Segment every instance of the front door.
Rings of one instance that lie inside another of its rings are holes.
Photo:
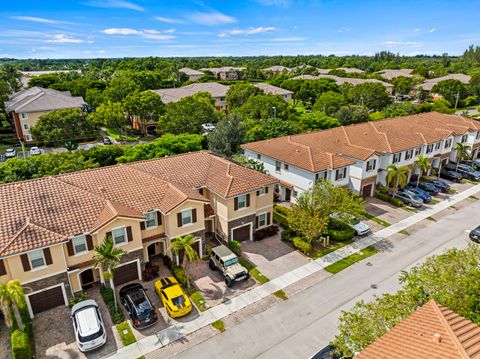
[[[156,254],[155,245],[157,244],[153,243],[155,244],[150,244],[147,248],[147,250],[149,258],[152,256],[154,256]]]
[[[364,186],[362,190],[362,197],[367,198],[365,197],[370,197],[371,195],[371,193],[373,185],[371,184]]]
[[[291,190],[289,188],[285,188],[285,201],[289,202],[291,198]]]
[[[91,286],[94,281],[93,269],[87,269],[80,274],[81,283],[82,287],[83,290],[87,289]]]

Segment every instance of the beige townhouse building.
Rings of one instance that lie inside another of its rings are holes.
[[[254,231],[272,225],[274,178],[236,164],[205,151],[95,169],[14,183],[0,186],[0,216],[2,223],[0,230],[0,282],[4,283],[12,279],[20,280],[26,292],[28,309],[31,315],[61,305],[67,305],[69,297],[96,283],[105,283],[102,270],[96,268],[93,258],[94,248],[102,243],[110,235],[117,246],[126,252],[114,276],[115,285],[141,279],[142,266],[151,256],[160,255],[167,256],[176,264],[181,260],[171,249],[171,242],[180,236],[191,234],[195,239],[195,248],[201,257],[204,253],[206,238],[215,238],[225,242],[232,239],[240,241],[253,240]]]

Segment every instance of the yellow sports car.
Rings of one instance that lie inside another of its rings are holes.
[[[185,294],[175,278],[173,276],[169,276],[160,279],[155,282],[155,289],[157,293],[161,299],[162,303],[169,315],[173,318],[181,317],[187,314],[192,310],[192,306],[190,301],[186,294]]]

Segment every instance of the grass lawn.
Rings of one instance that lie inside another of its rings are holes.
[[[344,242],[337,242],[328,247],[323,247],[316,250],[314,250],[313,254],[310,255],[311,258],[316,259],[317,259],[330,253],[336,250],[354,242],[354,240],[352,239]]]
[[[118,141],[125,141],[125,137],[124,133],[118,130],[118,129],[106,127],[106,132],[108,136]],[[127,135],[126,141],[129,142],[135,141],[136,139],[136,137],[130,136]]]
[[[239,261],[241,265],[247,269],[251,277],[252,277],[258,282],[261,284],[265,284],[265,283],[269,282],[269,278],[263,275],[254,265],[244,258],[240,257]]]
[[[410,234],[408,231],[404,230],[400,230],[399,233],[401,233],[401,234],[409,236]]]
[[[208,309],[208,307],[202,294],[197,290],[195,291],[189,295],[191,300],[192,300],[197,308],[202,312]]]
[[[431,200],[431,204],[437,204],[441,202],[440,200],[433,198]]]
[[[467,179],[463,178],[465,179],[462,179],[463,184],[464,183],[468,183],[474,185],[478,184],[477,182]]]
[[[341,260],[326,267],[325,270],[333,274],[335,274],[345,269],[355,263],[371,256],[379,252],[378,250],[372,246],[370,246],[357,253],[355,253]]]
[[[274,291],[273,295],[283,300],[287,300],[288,298],[286,294],[283,290],[279,290],[275,292]]]
[[[371,215],[367,213],[366,215],[365,213],[365,217],[385,227],[387,227],[391,225],[391,224],[386,221],[379,218]]]
[[[455,189],[451,188],[450,187],[449,193],[453,193],[451,194],[457,193],[457,191]]]
[[[225,327],[223,322],[222,320],[218,320],[216,321],[211,324],[213,327],[221,332],[223,332],[225,331]]]
[[[122,342],[124,346],[127,346],[136,342],[136,339],[128,322],[128,321],[123,322],[117,325],[116,326],[118,332]]]
[[[414,209],[404,205],[405,206],[400,207],[403,209],[409,212],[416,213],[418,213],[417,210]]]

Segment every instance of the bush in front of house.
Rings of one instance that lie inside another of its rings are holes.
[[[80,302],[88,299],[88,294],[89,293],[85,292],[80,293],[80,294],[73,297],[69,300],[69,307],[71,308],[76,304]]]
[[[375,190],[375,196],[379,199],[389,203],[395,206],[399,207],[403,206],[403,202],[401,199],[392,197],[392,196],[381,191],[377,190]]]
[[[297,234],[293,231],[289,229],[284,229],[281,233],[281,238],[283,241],[292,242],[293,237],[297,236],[295,235]]]
[[[279,230],[278,226],[273,225],[268,227],[260,229],[254,232],[254,240],[257,241],[261,240],[265,238],[273,236],[277,234]]]
[[[291,211],[291,209],[284,206],[275,206],[274,210],[283,215],[286,217]]]
[[[288,228],[288,220],[286,216],[274,210],[273,214],[273,218],[274,222],[280,225],[284,228]]]
[[[241,250],[241,243],[239,241],[235,240],[229,240],[227,243],[228,248],[232,250],[234,252],[238,254]]]
[[[100,288],[100,292],[103,299],[109,310],[110,315],[113,323],[118,324],[124,321],[124,316],[123,312],[120,308],[116,309],[115,306],[114,295],[113,290],[114,289],[103,286]]]
[[[312,247],[311,244],[304,240],[303,238],[299,237],[293,237],[292,240],[292,242],[294,246],[305,254],[307,254],[311,251]]]
[[[351,227],[345,223],[340,220],[334,218],[330,218],[329,224],[327,232],[331,240],[333,240],[337,242],[341,242],[349,240],[353,238],[355,234],[355,230]]]
[[[181,266],[179,266],[173,265],[171,269],[173,275],[182,286],[185,287],[187,286],[187,283],[185,271],[183,267]]]
[[[146,262],[145,268],[142,272],[142,279],[145,283],[145,281],[149,281],[158,277],[159,270],[159,266],[157,265],[151,264],[149,261],[147,264]]]
[[[32,359],[32,351],[30,345],[28,334],[17,329],[12,332],[11,337],[11,346],[12,352],[14,359]]]

